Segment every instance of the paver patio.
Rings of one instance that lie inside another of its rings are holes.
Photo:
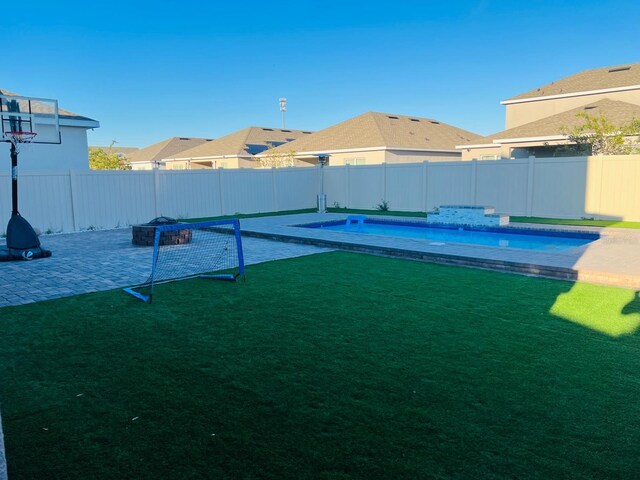
[[[43,246],[53,252],[53,257],[27,262],[20,261],[0,263],[0,307],[30,303],[55,298],[136,285],[144,282],[150,274],[152,248],[131,245],[131,229],[115,229],[117,230],[98,231],[42,236],[41,241]],[[329,251],[330,249],[313,246],[279,242],[253,238],[247,238],[242,240],[246,265],[268,261]]]

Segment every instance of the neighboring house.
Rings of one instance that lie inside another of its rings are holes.
[[[375,112],[368,112],[274,149],[257,157],[263,157],[269,154],[281,154],[293,151],[296,159],[309,164],[317,164],[317,154],[330,154],[329,165],[354,165],[392,163],[403,163],[429,161],[455,161],[461,159],[461,152],[454,147],[459,144],[475,142],[482,137],[473,133],[432,119]]]
[[[192,169],[215,168],[255,168],[260,166],[255,156],[268,150],[273,147],[283,146],[286,152],[288,143],[312,135],[311,131],[307,131],[261,127],[248,127],[228,135],[181,152],[171,157],[165,157],[164,161],[167,169]]]
[[[99,121],[59,108],[59,119],[61,144],[31,144],[22,148],[19,155],[19,166],[21,171],[75,169],[89,169],[87,130],[101,127]],[[6,159],[4,166],[0,163],[0,171],[8,171],[9,165],[9,154],[10,148],[8,143],[0,143],[0,162]],[[0,89],[0,95],[20,95],[3,89]]]
[[[152,145],[137,150],[129,153],[126,156],[131,165],[132,170],[149,170],[157,168],[163,169],[168,167],[166,167],[165,159],[176,155],[197,146],[213,141],[214,139],[182,137],[172,137]]]
[[[464,159],[489,159],[525,157],[530,155],[543,156],[553,156],[559,146],[568,143],[563,131],[582,124],[583,120],[575,115],[581,112],[597,116],[603,113],[613,124],[625,124],[636,118],[640,118],[640,63],[586,70],[500,102],[506,107],[506,130],[483,138],[482,141],[458,145]]]

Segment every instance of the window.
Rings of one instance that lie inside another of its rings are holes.
[[[494,154],[490,155],[480,155],[479,159],[482,160],[499,160],[501,159],[501,155],[499,154]]]
[[[346,165],[365,165],[366,163],[366,158],[362,157],[357,157],[359,158],[345,158],[344,163]]]

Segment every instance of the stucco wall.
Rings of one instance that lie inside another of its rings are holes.
[[[386,162],[391,164],[394,163],[408,163],[428,161],[433,162],[451,161],[462,160],[461,152],[445,153],[447,152],[420,152],[397,150],[386,151]]]
[[[546,100],[540,100],[522,103],[510,104],[506,105],[506,122],[505,129],[510,129],[543,118],[563,112],[607,98],[613,100],[625,102],[640,105],[640,89],[621,92],[608,93]]]
[[[19,170],[24,171],[43,171],[71,169],[81,170],[89,169],[87,136],[86,129],[77,127],[60,127],[61,144],[36,144],[22,145],[19,152]],[[0,143],[0,170],[8,171],[10,167],[10,148],[8,143]]]

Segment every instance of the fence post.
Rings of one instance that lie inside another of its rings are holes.
[[[219,168],[218,169],[218,181],[219,195],[220,211],[220,215],[223,216],[224,214],[224,203],[223,201],[224,197],[223,190],[223,186],[222,173],[224,169],[221,167]]]
[[[273,208],[275,212],[279,211],[278,206],[277,194],[276,181],[276,168],[272,166],[271,171],[272,195],[273,207]]]
[[[346,206],[347,208],[351,208],[351,204],[350,173],[350,165],[346,163],[345,168],[345,184],[346,192],[345,196],[346,200]]]
[[[387,194],[387,165],[386,161],[382,163],[383,173],[383,193],[382,191],[383,197],[383,201],[388,201]]]
[[[529,217],[533,216],[534,185],[535,165],[535,156],[529,156],[528,159],[527,189],[526,191],[527,195],[526,212],[526,216]]]
[[[159,192],[160,188],[159,175],[159,168],[154,168],[153,171],[154,193],[154,207],[155,217],[159,217],[159,211],[158,207],[159,203]]]
[[[70,190],[71,213],[72,219],[72,225],[73,231],[78,231],[78,228],[76,216],[76,205],[78,204],[77,197],[77,187],[76,172],[72,169],[69,170]]]
[[[477,206],[477,164],[478,160],[474,158],[471,162],[471,173],[472,201],[472,205]]]
[[[428,211],[428,207],[427,203],[428,199],[427,191],[428,187],[428,172],[429,162],[425,160],[422,164],[422,180],[423,178],[422,187],[422,203],[426,214]]]

